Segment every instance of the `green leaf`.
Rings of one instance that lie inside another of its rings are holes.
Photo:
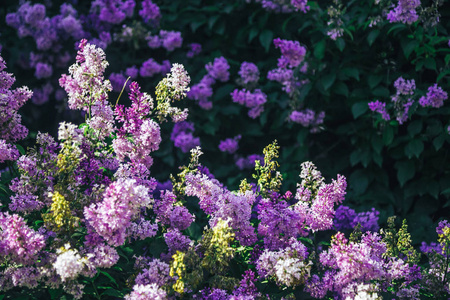
[[[386,97],[386,98],[390,96],[390,93],[388,89],[384,87],[381,86],[374,89],[373,89],[372,93],[374,96],[381,97]]]
[[[369,179],[366,174],[365,170],[357,170],[350,175],[349,180],[349,186],[352,187],[356,195],[362,195],[366,190],[369,184]]]
[[[109,281],[117,287],[118,287],[118,285],[116,281],[110,274],[105,271],[99,270],[100,273],[105,276],[109,279],[111,280]]]
[[[322,40],[314,46],[314,53],[313,51],[314,57],[315,57],[320,60],[322,60],[324,57],[325,52],[326,40],[324,39]]]
[[[335,93],[338,94],[342,95],[346,97],[348,97],[349,93],[348,87],[347,86],[344,82],[340,81],[336,83],[334,89]]]
[[[418,158],[423,151],[424,150],[424,146],[423,142],[419,139],[413,139],[406,145],[405,150],[405,155],[409,158],[413,158],[411,157],[415,156]]]
[[[434,140],[433,138],[433,142],[432,142],[435,149],[437,151],[441,149],[445,141],[445,137],[444,135],[441,135],[437,136]]]
[[[259,31],[260,30],[256,27],[252,27],[250,30],[248,40],[249,43],[258,35]]]
[[[376,153],[380,154],[383,147],[383,142],[382,138],[378,135],[373,135],[371,141],[372,148],[374,149]]]
[[[394,129],[390,126],[386,126],[383,132],[383,139],[384,145],[388,146],[389,145],[391,144],[394,138]]]
[[[447,66],[449,64],[450,60],[450,54],[448,54],[446,55],[444,61],[445,59],[445,65]]]
[[[420,45],[418,41],[414,40],[406,40],[401,43],[403,52],[406,58],[408,59],[413,50]]]
[[[326,91],[327,90],[333,85],[333,84],[336,78],[336,74],[334,73],[330,73],[322,77],[321,81],[322,85]]]
[[[416,120],[412,122],[408,125],[408,132],[411,137],[413,137],[420,133],[422,130],[423,124],[422,120]]]
[[[368,109],[368,104],[365,102],[358,102],[354,104],[353,104],[352,108],[352,112],[354,119],[356,119],[360,116],[364,114]]]
[[[375,88],[382,80],[383,77],[380,75],[369,75],[368,78],[368,84],[371,89]]]
[[[344,68],[342,71],[343,73],[349,77],[351,77],[359,81],[359,70],[356,68]]]
[[[18,150],[21,155],[25,155],[26,153],[25,149],[20,145],[19,144],[15,144],[15,146],[16,146]]]
[[[436,63],[435,59],[431,58],[433,57],[429,57],[425,59],[424,64],[425,68],[432,70],[436,70]]]
[[[121,292],[117,290],[113,289],[108,289],[101,293],[102,297],[103,296],[122,297],[120,298],[124,297],[124,294]]]
[[[338,49],[342,52],[343,51],[345,47],[345,43],[344,39],[340,38],[339,37],[336,41],[336,45]]]
[[[266,52],[268,52],[270,46],[273,40],[273,33],[271,30],[265,29],[260,33],[259,38],[259,40],[261,44],[265,49]]]
[[[415,167],[413,162],[409,160],[405,160],[407,161],[400,161],[396,163],[395,162],[395,167],[397,170],[397,177],[401,186],[403,187],[403,186],[406,182],[414,177],[415,173]]]
[[[372,45],[378,36],[379,36],[380,32],[380,31],[376,29],[374,30],[373,30],[369,33],[367,37],[367,41],[369,45],[369,46],[373,46]]]

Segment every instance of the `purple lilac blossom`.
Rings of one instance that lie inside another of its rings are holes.
[[[149,168],[153,162],[150,153],[159,149],[159,145],[161,141],[160,127],[156,122],[146,116],[150,115],[153,105],[153,99],[146,93],[140,92],[140,86],[135,82],[130,83],[129,97],[132,103],[130,107],[126,108],[122,105],[116,105],[115,112],[116,120],[122,123],[122,127],[118,131],[117,137],[113,142],[113,147],[119,160],[124,162],[128,157],[132,164],[141,164]]]
[[[291,5],[294,7],[295,11],[302,11],[303,13],[307,13],[307,10],[308,12],[310,8],[307,4],[307,0],[291,0]]]
[[[114,123],[113,112],[111,106],[107,101],[108,93],[112,89],[111,84],[108,80],[104,80],[103,74],[108,64],[105,58],[105,54],[102,49],[88,43],[84,38],[80,42],[75,63],[69,69],[69,75],[63,74],[59,80],[60,86],[64,88],[68,94],[68,103],[70,109],[80,109],[86,112],[92,113],[92,117],[87,122],[93,130],[93,134],[99,139],[103,139],[108,136],[115,130]]]
[[[154,259],[150,261],[136,278],[135,280],[135,284],[144,285],[155,283],[159,287],[163,286],[173,281],[169,274],[170,270],[170,266],[166,263],[158,259]]]
[[[441,254],[443,253],[443,246],[440,244],[435,242],[431,242],[430,244],[425,243],[427,242],[422,242],[420,248],[420,250],[421,252],[426,254],[435,252]]]
[[[376,101],[368,103],[369,109],[374,112],[381,114],[382,118],[387,121],[391,120],[390,119],[390,117],[386,109],[386,103],[381,102],[378,100],[376,100]]]
[[[302,126],[307,127],[311,127],[311,132],[318,132],[319,130],[319,125],[323,124],[325,114],[324,110],[317,114],[313,110],[309,109],[306,109],[302,111],[294,111],[290,114],[289,118],[292,122],[301,124]]]
[[[169,249],[169,254],[173,254],[177,252],[175,251],[180,251],[184,252],[188,250],[189,248],[193,243],[188,236],[183,235],[179,229],[170,229],[164,234],[164,238],[167,245]]]
[[[32,103],[36,104],[37,105],[41,105],[48,102],[50,97],[50,95],[54,90],[54,89],[50,82],[47,82],[45,85],[40,88],[35,88],[33,92],[33,95],[31,99]]]
[[[386,290],[389,286],[384,287],[373,283],[380,281],[390,282],[402,278],[406,278],[400,288],[401,292],[410,292],[412,296],[417,297],[418,291],[410,283],[418,277],[416,270],[417,266],[410,267],[407,263],[398,258],[392,257],[384,258],[383,254],[386,252],[386,246],[382,241],[381,236],[377,233],[366,232],[362,237],[361,242],[349,242],[345,237],[343,233],[338,233],[332,238],[331,246],[328,250],[321,253],[319,257],[320,263],[327,269],[324,274],[320,283],[317,282],[321,279],[315,277],[313,281],[307,283],[307,287],[311,294],[324,294],[329,290],[334,292],[343,298],[349,297],[354,300],[362,291],[361,287],[363,286],[366,293],[375,293]]]
[[[6,212],[0,214],[0,257],[5,258],[19,264],[33,264],[37,259],[39,253],[45,245],[45,240],[44,236],[36,232],[28,226],[23,218],[16,214],[11,215]]]
[[[122,245],[130,234],[128,229],[131,225],[131,221],[139,215],[141,208],[150,207],[153,201],[149,196],[149,190],[145,186],[137,185],[134,179],[121,179],[110,184],[106,190],[102,201],[84,208],[84,215],[88,223],[95,229],[97,233],[105,239],[107,243],[113,246],[118,246]]]
[[[209,75],[216,80],[218,80],[222,82],[225,82],[229,80],[229,71],[228,71],[230,67],[227,61],[224,57],[217,57],[219,58],[215,58],[213,63],[208,63],[205,67]]]
[[[236,238],[242,245],[251,245],[257,240],[256,235],[250,221],[252,210],[252,206],[255,201],[256,195],[249,191],[244,194],[234,194],[229,191],[215,179],[211,179],[207,175],[199,173],[200,174],[190,174],[186,175],[186,195],[195,196],[199,198],[199,204],[201,209],[207,214],[211,215],[210,224],[211,228],[215,226],[218,220],[230,220],[229,226],[235,230]]]
[[[238,135],[233,138],[230,138],[220,141],[219,148],[220,151],[230,153],[228,154],[232,154],[236,152],[239,146],[238,145],[239,140],[241,139],[241,135]]]
[[[123,88],[126,81],[126,77],[121,73],[111,73],[109,79],[111,83],[112,87],[112,90],[116,92],[120,92]],[[126,89],[130,89],[129,88],[130,83],[127,83]]]
[[[254,64],[249,62],[243,62],[240,67],[240,69],[238,73],[240,76],[241,80],[244,85],[252,83],[257,83],[260,75],[258,67]]]
[[[252,92],[245,89],[241,90],[235,89],[231,94],[231,96],[233,101],[245,106],[250,109],[248,113],[248,116],[254,119],[260,115],[264,110],[264,104],[267,100],[267,95],[260,90],[261,89],[256,89]]]
[[[290,68],[294,68],[300,65],[303,61],[306,54],[306,48],[300,45],[301,44],[297,41],[284,40],[277,38],[273,40],[275,48],[279,48],[283,56],[279,60],[278,67],[282,68],[286,68],[288,65]]]
[[[110,1],[106,0],[98,0],[92,2],[91,9],[91,13],[97,14],[100,21],[107,23],[114,24],[119,24],[123,22],[127,17],[132,17],[135,5],[135,0],[114,0]]]
[[[235,162],[236,166],[241,170],[246,169],[251,169],[255,167],[255,161],[258,160],[261,162],[265,161],[264,160],[264,157],[261,155],[255,154],[253,154],[246,157],[238,157]]]
[[[185,153],[194,148],[200,145],[200,139],[193,136],[194,128],[194,124],[191,122],[182,121],[184,122],[179,122],[175,124],[173,129],[171,135],[170,139],[174,142],[174,146],[181,149]]]
[[[189,50],[186,55],[187,57],[191,58],[201,53],[202,49],[202,48],[201,44],[196,43],[192,43],[190,44],[189,45]]]
[[[159,24],[159,20],[161,19],[161,15],[159,7],[150,0],[143,0],[141,4],[142,4],[142,8],[139,12],[139,14],[144,20],[144,22],[149,23],[155,26]]]
[[[53,72],[52,66],[48,64],[40,62],[39,61],[36,65],[35,77],[38,79],[47,78],[51,76]]]
[[[0,117],[0,139],[4,139],[8,142],[15,142],[23,139],[27,136],[28,132],[27,128],[21,124],[21,117],[18,111],[32,96],[33,92],[26,87],[22,87],[14,89],[11,88],[15,81],[15,79],[12,74],[5,72],[6,66],[4,59],[0,56]]]
[[[199,101],[199,104],[203,109],[208,110],[212,108],[212,102],[208,100],[212,95],[213,94],[213,90],[211,86],[215,83],[215,79],[208,75],[205,75],[199,83],[192,86],[190,90],[186,96],[190,99]]]
[[[158,63],[152,58],[150,58],[144,62],[140,68],[140,69],[139,73],[141,77],[151,77],[155,75],[156,74],[161,73],[161,65]]]
[[[422,96],[419,100],[419,104],[423,107],[431,107],[437,108],[441,107],[445,104],[443,102],[448,99],[448,94],[440,87],[436,84],[433,84],[435,85],[429,87],[426,96]]]
[[[162,41],[162,46],[168,51],[172,51],[176,49],[177,48],[181,47],[182,43],[183,40],[181,36],[181,32],[169,31],[161,30],[159,34],[159,36]]]
[[[374,209],[373,207],[371,211],[357,213],[349,207],[341,205],[336,210],[334,221],[334,226],[337,231],[347,230],[351,230],[355,228],[359,223],[361,226],[361,231],[363,232],[370,231],[374,232],[378,231],[379,227],[378,222],[379,216],[378,218],[379,212]]]
[[[419,17],[416,10],[421,4],[420,0],[399,0],[397,6],[392,10],[388,13],[387,18],[391,24],[392,23],[399,22],[411,25],[413,23],[417,21]]]
[[[125,75],[131,78],[132,79],[136,79],[139,74],[139,69],[135,66],[134,66],[127,68],[125,71]]]

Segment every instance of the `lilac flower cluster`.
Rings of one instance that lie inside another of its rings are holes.
[[[414,80],[406,80],[400,77],[394,82],[394,86],[396,89],[396,94],[391,97],[391,100],[393,104],[397,121],[402,124],[408,119],[409,115],[409,110],[412,105],[414,101],[412,97],[414,95],[416,87]],[[368,103],[370,110],[381,114],[383,119],[387,121],[391,119],[389,115],[386,108],[386,104],[378,101]]]
[[[118,24],[124,21],[126,17],[130,17],[133,15],[135,6],[135,0],[115,0],[111,1],[103,0],[92,1],[90,12],[91,10],[91,14],[97,15],[99,20],[106,23],[114,24]]]
[[[391,285],[385,286],[382,283],[391,282],[395,280],[406,279],[401,285],[399,289],[396,293],[397,296],[405,295],[409,295],[408,299],[417,298],[419,291],[416,286],[409,284],[420,277],[420,273],[417,272],[417,266],[410,267],[406,262],[399,258],[389,257],[385,258],[383,255],[386,251],[386,246],[378,233],[372,233],[368,232],[362,235],[361,242],[348,242],[343,233],[338,233],[333,237],[331,246],[328,250],[321,253],[319,258],[322,265],[327,268],[321,279],[318,275],[313,275],[307,284],[307,289],[315,298],[323,298],[328,291],[332,291],[343,298],[356,299],[366,295],[366,297],[376,297],[377,293],[386,291]]]
[[[238,145],[239,140],[241,139],[241,135],[238,135],[233,138],[230,138],[220,141],[219,148],[220,151],[225,152],[232,154],[236,152],[239,146]]]
[[[258,68],[255,64],[247,62],[243,62],[240,67],[240,69],[238,73],[240,77],[240,79],[243,85],[247,85],[253,83],[257,83],[259,79],[260,73]]]
[[[397,6],[392,10],[388,13],[387,18],[391,24],[392,23],[399,22],[411,25],[418,20],[418,15],[416,10],[421,4],[420,0],[399,0]]]
[[[267,10],[267,11],[279,13],[288,13],[301,11],[301,12],[306,13],[308,12],[310,8],[307,4],[307,0],[255,0],[255,2],[260,2],[263,8]]]
[[[114,123],[113,111],[107,100],[108,96],[107,93],[112,90],[111,84],[108,80],[104,80],[103,74],[108,64],[105,58],[105,54],[103,50],[88,43],[84,38],[79,45],[79,50],[77,54],[77,62],[69,68],[69,75],[63,74],[59,81],[60,85],[65,89],[68,94],[68,103],[70,109],[80,109],[88,113],[90,118],[88,122],[94,131],[96,138],[103,139],[107,137],[115,130]]]
[[[278,68],[270,71],[267,76],[268,79],[279,82],[283,85],[283,90],[289,94],[293,94],[297,88],[302,84],[294,75],[294,68],[301,66],[300,68],[300,72],[305,73],[307,70],[307,64],[303,62],[306,54],[306,48],[300,45],[298,41],[283,40],[279,38],[273,40],[275,47],[281,49],[282,56],[278,60]]]
[[[252,92],[245,89],[240,90],[236,89],[231,93],[232,101],[245,106],[250,109],[248,113],[248,116],[254,119],[259,116],[264,110],[264,105],[267,101],[267,95],[260,90],[261,89],[256,89]]]
[[[356,213],[354,210],[347,206],[341,205],[336,210],[334,221],[334,226],[336,229],[338,231],[355,229],[358,224],[361,226],[361,231],[364,232],[369,231],[376,232],[379,230],[378,219],[379,212],[374,209],[373,207],[371,211]]]
[[[257,154],[253,154],[246,157],[237,157],[236,161],[235,162],[236,166],[241,170],[246,169],[251,169],[255,167],[255,162],[258,161],[262,162],[264,161],[264,157],[261,155]]]
[[[419,104],[423,107],[431,107],[437,108],[441,107],[445,104],[443,102],[448,99],[448,95],[447,92],[443,91],[442,88],[436,84],[434,85],[429,87],[426,96],[422,96],[419,100]]]
[[[181,149],[185,153],[196,147],[200,145],[200,139],[193,136],[194,128],[194,123],[185,121],[183,122],[179,122],[175,124],[173,129],[171,135],[170,139],[174,142],[174,146]]]
[[[36,232],[28,226],[23,218],[16,214],[11,215],[7,213],[0,213],[0,256],[2,259],[7,259],[19,264],[31,265],[36,262],[38,255],[45,245],[46,242],[44,236]]]
[[[409,117],[410,113],[410,109],[415,102],[414,99],[416,88],[414,79],[406,80],[400,77],[394,82],[394,86],[396,89],[396,94],[391,96],[392,105],[393,105],[397,121],[402,125]],[[443,103],[448,97],[447,93],[440,87],[436,84],[429,87],[426,95],[421,97],[418,101],[418,104],[423,107],[431,107],[438,108],[443,106]],[[386,107],[386,104],[378,100],[368,103],[369,109],[374,112],[381,114],[382,118],[387,121],[390,121],[390,116]]]
[[[252,206],[255,201],[256,195],[249,191],[245,193],[233,194],[221,185],[217,180],[210,178],[206,175],[200,173],[196,174],[190,174],[186,175],[186,195],[198,197],[200,208],[207,214],[211,215],[210,224],[213,228],[218,220],[230,220],[229,225],[235,230],[236,238],[242,245],[252,245],[256,240],[256,235],[253,226],[251,226],[250,221],[252,210]]]
[[[142,4],[142,8],[139,12],[139,15],[143,18],[146,23],[150,23],[151,25],[156,26],[158,25],[161,18],[160,8],[150,0],[143,0],[141,4]]]
[[[310,109],[306,109],[303,111],[299,111],[295,110],[289,115],[289,119],[294,123],[298,123],[305,127],[311,127],[310,131],[313,132],[311,133],[317,132],[320,130],[319,125],[323,124],[323,121],[325,117],[325,112],[323,111],[317,114],[312,110]]]
[[[8,158],[17,159],[18,155],[17,155],[15,146],[5,144],[8,143],[15,142],[23,139],[27,136],[28,132],[27,128],[21,124],[21,117],[18,111],[26,102],[32,96],[32,92],[27,87],[23,87],[12,89],[11,88],[15,81],[15,79],[12,74],[5,72],[6,66],[4,59],[0,56],[0,142],[5,146],[1,147],[7,151],[3,156],[2,162]]]
[[[291,287],[298,285],[306,281],[309,277],[312,263],[307,262],[308,254],[307,248],[300,242],[291,237],[289,246],[279,251],[270,251],[267,249],[262,253],[257,262],[256,268],[257,266],[258,273],[261,278],[274,278],[278,285]]]
[[[214,59],[214,62],[211,62],[204,66],[208,73],[203,77],[199,83],[194,85],[191,89],[187,95],[189,99],[197,100],[200,107],[206,110],[210,110],[212,107],[212,102],[207,99],[213,95],[212,85],[216,83],[217,80],[224,82],[228,81],[230,75],[228,71],[230,67],[227,61],[224,57],[219,57]]]
[[[201,44],[196,43],[192,43],[188,45],[190,50],[189,50],[186,55],[188,58],[192,58],[192,57],[196,56],[201,53],[202,49],[202,48]]]
[[[147,44],[150,48],[154,49],[162,47],[166,49],[168,51],[172,51],[182,46],[182,44],[183,40],[180,32],[161,30],[160,29],[159,35],[150,35],[146,37],[147,43]]]
[[[149,196],[149,191],[145,186],[137,185],[135,180],[131,179],[126,180],[121,179],[109,185],[105,192],[102,202],[92,204],[84,209],[84,215],[86,220],[107,243],[113,246],[117,246],[122,245],[130,234],[128,229],[132,221],[137,218],[140,213],[141,208],[150,207],[153,201]]]
[[[381,114],[382,118],[387,121],[391,120],[390,119],[390,116],[386,108],[386,103],[382,102],[379,101],[379,100],[375,100],[377,101],[369,102],[368,105],[369,109],[374,112]]]
[[[142,165],[148,168],[152,165],[153,161],[149,154],[159,149],[159,145],[161,141],[160,128],[156,122],[148,118],[154,105],[153,100],[147,93],[141,93],[139,85],[135,82],[131,82],[129,96],[131,103],[131,107],[126,108],[122,105],[116,105],[115,112],[117,120],[121,122],[122,126],[117,133],[117,137],[113,142],[113,147],[118,159],[124,163],[127,157],[134,166]]]

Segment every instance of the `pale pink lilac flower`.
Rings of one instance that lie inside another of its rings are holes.
[[[139,284],[133,286],[133,290],[130,294],[126,295],[124,299],[127,300],[146,300],[150,299],[159,300],[166,300],[167,298],[167,293],[156,284],[152,282],[152,284],[143,285]]]
[[[53,266],[57,273],[61,278],[63,282],[67,280],[75,279],[82,272],[87,260],[86,258],[82,258],[76,249],[70,249],[70,245],[66,244],[64,251],[60,252],[57,257],[55,263],[54,261]]]
[[[26,224],[26,222],[23,218],[16,214],[10,215],[8,212],[0,213],[0,256],[18,264],[34,264],[40,252],[45,245],[45,240],[44,236],[36,232]]]
[[[84,215],[87,221],[96,231],[97,233],[105,239],[107,243],[113,246],[119,246],[123,244],[130,234],[128,228],[133,220],[139,216],[141,208],[150,207],[154,200],[150,198],[148,188],[142,185],[137,185],[135,179],[121,179],[110,184],[106,190],[102,201],[84,208]]]

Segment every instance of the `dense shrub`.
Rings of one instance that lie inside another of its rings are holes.
[[[59,298],[64,291],[73,295],[83,292],[94,297],[134,295],[181,295],[217,299],[270,294],[276,298],[299,295],[349,297],[366,293],[391,293],[401,297],[445,297],[448,289],[446,263],[448,232],[442,219],[447,217],[450,185],[447,148],[450,141],[447,98],[450,55],[448,6],[442,1],[378,1],[370,2],[309,1],[140,1],[128,0],[80,2],[46,1],[39,3],[7,1],[0,9],[2,55],[19,84],[31,88],[12,88],[13,80],[2,67],[1,161],[6,169],[2,174],[1,266],[6,298],[21,294]],[[439,245],[421,248],[430,258],[419,260],[410,246],[437,239],[429,233],[438,225]],[[412,242],[405,224],[397,231],[391,216],[399,216],[410,224]],[[29,247],[9,241],[15,235],[32,237]],[[325,184],[314,165],[328,178],[343,174],[330,184]],[[362,265],[340,265],[363,255]],[[195,150],[190,163],[188,152],[200,145],[203,153],[198,163],[199,150]],[[306,160],[315,164],[302,164],[302,183],[298,183],[299,165]],[[241,179],[253,177],[256,181],[250,185]],[[4,224],[17,224],[10,232]],[[21,293],[20,286],[35,288]],[[331,229],[345,232],[332,236]]]

